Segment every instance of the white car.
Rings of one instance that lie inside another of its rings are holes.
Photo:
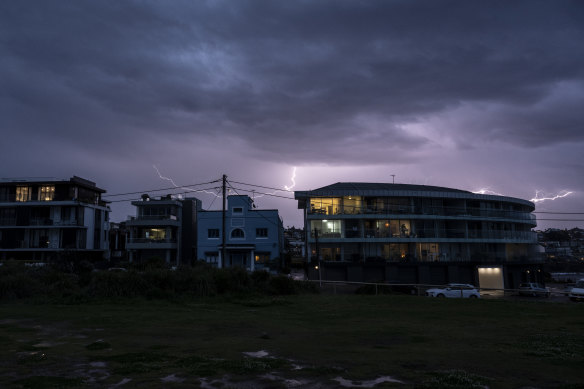
[[[440,288],[431,288],[426,291],[426,296],[433,297],[464,298],[479,298],[481,297],[479,292],[474,285],[466,284],[462,284],[452,283]]]
[[[575,301],[584,300],[584,279],[580,279],[571,290],[569,294],[570,300]]]

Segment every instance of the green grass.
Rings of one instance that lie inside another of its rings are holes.
[[[335,387],[337,377],[358,381],[372,380],[382,376],[390,376],[406,383],[380,383],[377,388],[463,388],[478,387],[503,388],[583,388],[584,344],[584,304],[490,300],[440,300],[409,296],[317,295],[295,296],[229,300],[217,298],[195,299],[179,303],[141,300],[73,305],[10,303],[0,305],[0,387],[90,387],[111,386],[126,380],[125,387],[197,387],[203,379],[216,382],[216,387],[286,387],[283,379],[292,379],[314,385],[322,384]],[[270,355],[254,359],[243,354],[266,350]],[[178,381],[162,382],[168,376],[179,377]]]

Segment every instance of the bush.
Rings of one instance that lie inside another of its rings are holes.
[[[17,262],[5,262],[0,268],[0,299],[42,298],[60,299],[68,303],[84,302],[90,299],[140,297],[162,299],[172,299],[179,296],[202,297],[221,295],[288,295],[300,293],[319,293],[318,286],[312,283],[295,281],[286,276],[274,276],[266,271],[258,271],[251,273],[242,268],[230,268],[218,269],[203,263],[197,263],[192,267],[180,267],[175,271],[150,265],[146,271],[140,272],[133,270],[120,272],[104,271],[90,271],[91,264],[80,261],[75,268],[76,273],[61,271],[54,267],[29,267]],[[156,259],[153,264],[159,263]]]
[[[141,275],[134,271],[126,272],[113,272],[103,271],[101,272],[94,272],[88,290],[88,294],[93,297],[111,298],[112,297],[131,297],[146,296],[149,287],[145,279]]]
[[[245,292],[250,290],[251,280],[246,270],[238,267],[232,268],[216,269],[213,273],[213,281],[218,294],[229,294]]]
[[[286,276],[281,275],[277,276],[270,277],[268,292],[274,295],[289,295],[296,294],[297,291],[296,286],[296,282],[288,277]]]

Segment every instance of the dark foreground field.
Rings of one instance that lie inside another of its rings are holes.
[[[440,300],[406,296],[340,296],[305,295],[301,296],[230,299],[209,298],[179,303],[143,300],[75,305],[5,303],[0,306],[0,387],[197,387],[324,388],[345,387],[408,388],[584,388],[584,304],[558,304],[538,302]]]

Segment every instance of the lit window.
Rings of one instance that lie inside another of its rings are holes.
[[[21,202],[30,201],[31,197],[31,188],[27,186],[20,186],[16,188],[16,201]]]
[[[54,198],[55,191],[55,187],[53,186],[41,186],[39,189],[39,201],[52,201]]]
[[[164,240],[166,237],[166,232],[164,229],[153,228],[145,230],[145,238],[151,240]]]
[[[267,238],[268,236],[268,229],[266,228],[256,228],[256,237],[259,238]]]
[[[255,262],[258,263],[268,263],[270,260],[270,254],[268,253],[256,253],[255,258]]]
[[[246,238],[243,230],[241,229],[234,229],[231,234],[231,238],[240,239]]]

